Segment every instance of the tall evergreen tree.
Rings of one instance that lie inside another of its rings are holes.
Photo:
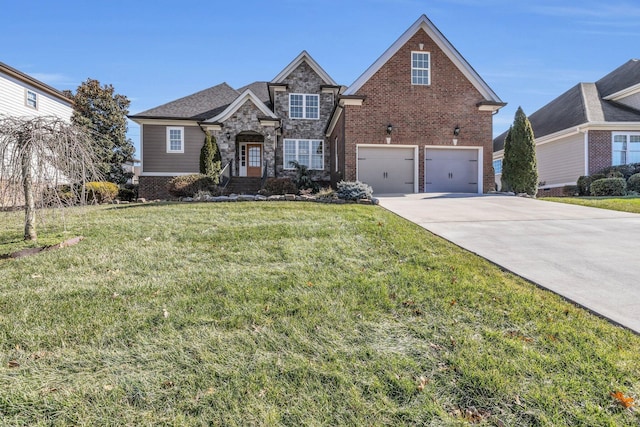
[[[520,106],[515,115],[514,122],[510,128],[505,138],[502,171],[502,181],[503,189],[517,193],[525,193],[533,196],[537,193],[538,181],[538,177],[534,135],[532,127],[527,117]]]
[[[215,138],[207,130],[205,138],[205,141],[201,150],[200,157],[200,173],[209,176],[217,181],[219,179],[219,175],[221,171],[221,164],[220,153]]]
[[[100,81],[89,78],[78,87],[76,93],[73,97],[74,101],[74,110],[72,118],[73,122],[88,129],[93,136],[96,151],[100,161],[101,172],[111,181],[118,184],[124,184],[131,175],[123,170],[122,165],[133,160],[134,147],[132,141],[126,137],[127,127],[127,117],[130,101],[126,96],[115,93],[114,87],[110,85],[101,86]]]

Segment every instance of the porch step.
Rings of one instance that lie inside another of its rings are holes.
[[[262,179],[259,177],[232,177],[230,181],[225,190],[225,194],[258,194],[258,192],[261,188]]]

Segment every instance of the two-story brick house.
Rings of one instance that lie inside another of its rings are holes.
[[[304,51],[269,82],[257,82],[236,90],[225,83],[129,117],[141,125],[141,149],[142,169],[140,180],[140,197],[164,197],[166,183],[172,176],[198,172],[200,150],[207,130],[215,136],[222,155],[222,163],[229,168],[232,177],[273,177],[292,176],[292,160],[308,166],[316,180],[334,184],[341,179],[366,181],[378,193],[443,192],[486,192],[493,189],[492,148],[492,115],[505,105],[424,14],[359,78],[348,88],[339,85]]]

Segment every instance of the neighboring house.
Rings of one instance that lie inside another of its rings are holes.
[[[539,178],[538,196],[563,195],[563,187],[575,185],[579,176],[593,174],[608,166],[640,162],[640,60],[635,59],[629,61],[594,83],[580,83],[529,116],[535,136],[537,162]],[[506,132],[494,139],[494,167],[496,171],[496,182],[500,183],[502,162]]]
[[[47,116],[54,116],[69,122],[73,111],[72,100],[56,89],[26,74],[0,62],[0,115],[22,117]]]
[[[349,89],[339,85],[304,51],[269,82],[256,82],[236,90],[224,83],[129,117],[141,127],[141,152],[140,197],[151,198],[166,197],[166,183],[174,176],[199,172],[199,153],[207,130],[216,138],[222,157],[222,164],[234,180],[246,177],[294,177],[292,160],[309,167],[315,180],[325,183],[357,179],[371,184],[375,193],[448,192],[486,192],[493,189],[494,178],[491,166],[492,115],[505,105],[430,21],[423,14]]]

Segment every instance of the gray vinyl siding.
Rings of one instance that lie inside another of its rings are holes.
[[[539,181],[547,186],[558,184],[576,183],[578,176],[584,175],[585,169],[584,136],[581,134],[568,137],[564,139],[536,146],[536,151]]]
[[[143,156],[142,173],[199,173],[199,159],[200,153],[205,137],[201,129],[197,126],[180,126],[184,128],[184,153],[167,153],[166,131],[167,127],[174,127],[179,125],[154,125],[144,124],[142,127],[142,148]]]

